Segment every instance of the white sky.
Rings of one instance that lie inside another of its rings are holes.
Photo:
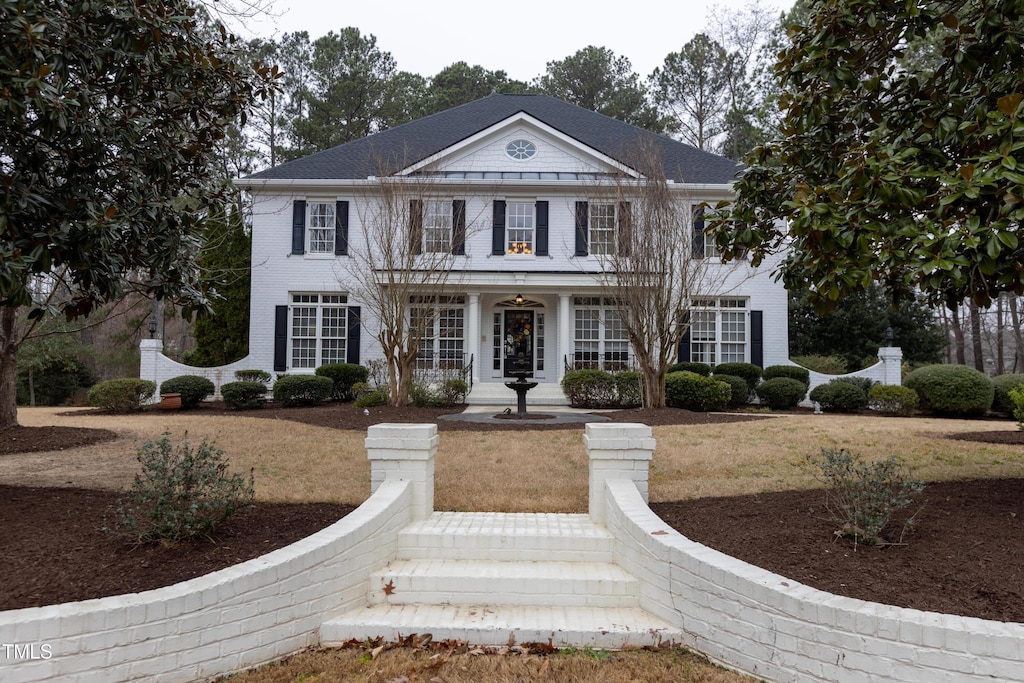
[[[548,61],[560,60],[589,45],[609,48],[618,56],[630,59],[634,72],[644,79],[663,62],[666,55],[677,51],[698,32],[705,30],[709,7],[718,6],[739,10],[750,0],[617,0],[593,0],[571,4],[552,0],[524,0],[496,3],[462,0],[274,0],[273,11],[278,17],[247,21],[247,33],[269,37],[306,29],[312,39],[348,26],[358,27],[363,35],[376,35],[378,48],[392,54],[400,70],[416,73],[428,78],[453,63],[462,61],[491,70],[505,70],[510,78],[528,82],[544,73]],[[779,11],[792,5],[792,0],[761,0],[761,5]]]

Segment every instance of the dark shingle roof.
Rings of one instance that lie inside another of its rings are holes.
[[[376,175],[392,172],[426,158],[518,113],[523,112],[568,136],[608,156],[628,165],[624,153],[641,139],[652,140],[664,159],[667,177],[678,182],[709,184],[724,184],[734,180],[741,167],[731,160],[546,95],[520,95],[495,94],[468,103],[251,175],[248,179],[360,179]]]

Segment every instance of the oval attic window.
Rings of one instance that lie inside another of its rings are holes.
[[[520,139],[509,142],[506,147],[506,153],[512,158],[516,160],[525,160],[530,158],[536,154],[537,149],[534,143],[527,140]]]

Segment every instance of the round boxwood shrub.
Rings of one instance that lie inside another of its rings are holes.
[[[854,383],[843,381],[833,381],[816,387],[810,392],[810,400],[819,404],[824,411],[846,412],[853,412],[867,407],[868,401],[866,393]]]
[[[748,402],[750,393],[746,382],[743,378],[731,375],[715,374],[713,378],[729,385],[731,390],[731,397],[728,405],[732,407],[743,405]]]
[[[728,405],[732,395],[730,385],[711,377],[704,377],[693,372],[683,371],[666,375],[666,406],[697,411],[707,411],[722,410]]]
[[[235,371],[234,376],[237,381],[250,382],[259,382],[268,386],[272,378],[270,373],[260,369],[243,369]]]
[[[331,399],[342,401],[352,401],[355,397],[353,389],[354,385],[361,382],[366,382],[368,378],[368,369],[360,365],[345,363],[324,364],[315,370],[316,375],[330,378],[333,383]]]
[[[260,408],[265,402],[267,390],[267,386],[261,382],[251,381],[237,381],[222,385],[220,391],[226,405],[237,410],[244,410]]]
[[[142,404],[153,396],[156,390],[155,382],[134,378],[111,379],[97,384],[91,388],[88,394],[88,405],[117,413],[128,413],[141,410]]]
[[[762,370],[759,366],[749,363],[740,363],[723,363],[715,366],[714,371],[714,375],[729,375],[741,377],[747,382],[748,392],[753,392],[762,376]]]
[[[712,369],[709,364],[698,362],[682,362],[671,365],[668,370],[668,373],[687,371],[695,373],[706,377],[711,375]]]
[[[868,391],[868,403],[870,408],[881,414],[901,416],[912,416],[917,408],[919,401],[918,393],[907,387],[896,385],[875,385]]]
[[[378,407],[388,405],[389,401],[389,390],[385,386],[374,388],[364,381],[356,384],[353,388],[356,397],[353,405],[358,408]]]
[[[617,400],[615,379],[610,373],[600,370],[582,369],[567,372],[561,382],[562,388],[572,407],[581,408],[598,408],[616,405]]]
[[[982,373],[970,367],[959,365],[932,365],[920,368],[910,373],[904,381],[904,385],[916,391],[920,399],[921,406],[943,416],[967,417],[984,415],[992,405],[994,394],[994,388],[990,379]]]
[[[292,406],[307,405],[326,400],[330,397],[333,387],[333,382],[330,378],[314,375],[286,375],[279,378],[273,385],[273,396],[275,402],[279,402],[286,406]]]
[[[805,392],[810,386],[810,373],[808,369],[799,366],[783,365],[773,365],[764,368],[762,375],[764,380],[768,380],[780,377],[786,377],[798,380],[803,383],[805,387]]]
[[[164,381],[160,386],[160,396],[177,393],[181,395],[181,409],[191,409],[197,407],[200,402],[213,395],[215,391],[215,387],[212,381],[203,377],[188,375],[183,375]]]
[[[848,383],[858,387],[867,395],[872,387],[878,384],[878,382],[868,377],[852,376],[850,377],[840,377],[829,381],[832,383]]]
[[[761,383],[755,390],[756,394],[760,400],[773,410],[790,409],[796,407],[807,391],[806,386],[798,380],[787,377],[777,377]]]
[[[643,403],[643,378],[640,372],[634,371],[617,372],[614,376],[616,386],[617,402],[620,407],[627,408],[640,407]]]
[[[1014,387],[1024,385],[1024,374],[1005,374],[997,376],[991,379],[994,389],[994,396],[992,406],[992,410],[1008,415],[1012,415],[1015,407],[1013,402],[1008,394]]]

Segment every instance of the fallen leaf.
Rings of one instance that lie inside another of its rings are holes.
[[[514,634],[515,633],[510,633],[508,641],[508,645],[510,648],[514,646],[516,644],[516,640]]]
[[[393,580],[389,580],[389,581],[383,588],[385,595],[389,596],[393,594],[395,590],[394,583],[393,585]]]
[[[650,534],[652,535],[668,535],[668,532],[664,530],[658,530],[660,531],[655,531]]]
[[[375,659],[385,648],[384,644],[374,648],[371,652],[371,659]]]
[[[476,648],[471,650],[467,653],[470,655],[476,656],[485,654],[484,650],[483,650],[479,648]]]
[[[550,662],[550,659],[544,659],[542,664],[539,670],[538,675],[542,676],[545,675],[548,670]]]

